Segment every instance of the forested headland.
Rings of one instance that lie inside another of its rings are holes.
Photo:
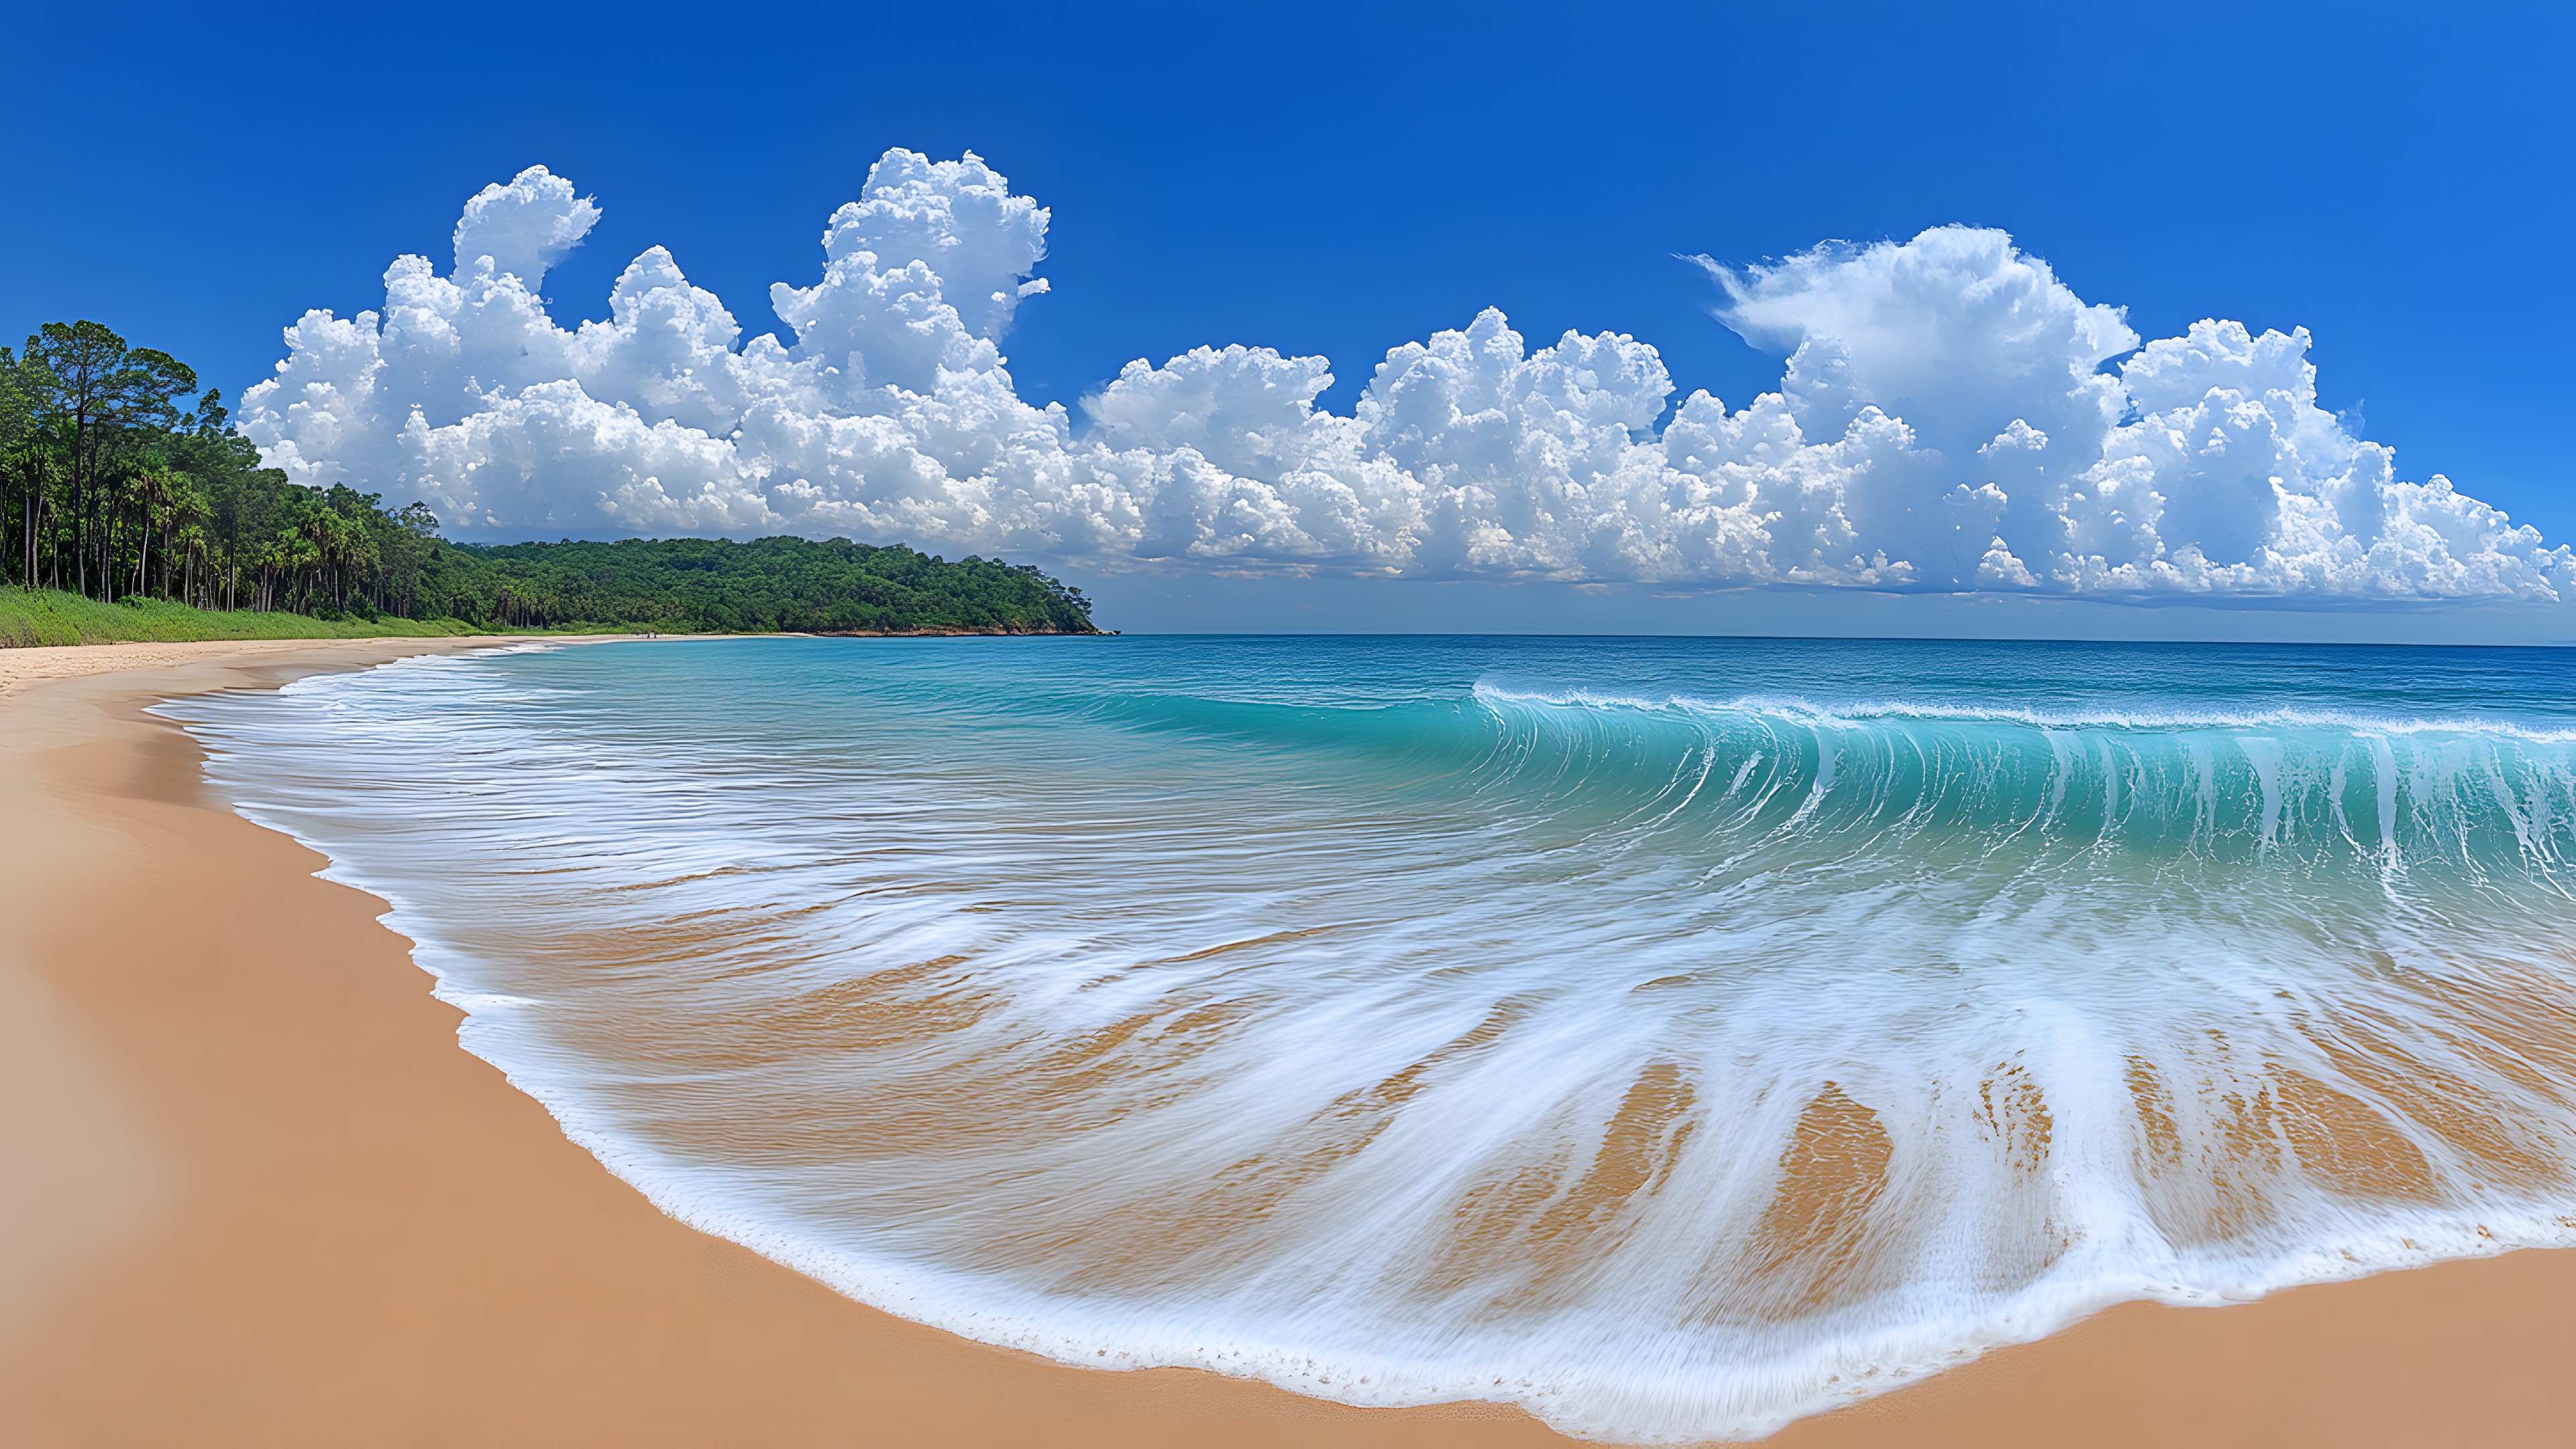
[[[344,483],[305,488],[263,464],[255,447],[232,430],[224,400],[177,360],[87,321],[44,326],[19,353],[0,348],[0,586],[0,643],[70,642],[73,637],[196,638],[313,633],[596,628],[677,632],[974,633],[1097,633],[1086,598],[1033,567],[971,557],[952,562],[902,547],[776,537],[746,543],[692,539],[475,545],[443,539],[438,519],[419,501],[396,505]]]

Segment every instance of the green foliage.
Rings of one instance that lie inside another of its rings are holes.
[[[418,501],[397,509],[341,483],[318,489],[292,484],[235,431],[218,391],[194,397],[198,380],[186,365],[88,321],[45,325],[18,356],[0,347],[0,583],[20,586],[1,614],[0,640],[311,637],[314,623],[444,620],[500,629],[591,627],[692,631],[1094,633],[1087,599],[1033,568],[973,558],[953,564],[903,548],[775,538],[746,543],[688,540],[467,546],[438,537],[439,521]],[[306,622],[274,626],[207,622],[234,616],[300,615]],[[71,606],[137,604],[139,612],[90,614]]]
[[[421,568],[419,595],[433,613],[508,624],[610,624],[679,632],[899,633],[904,632],[1092,633],[1087,604],[1080,595],[1033,569],[974,558],[951,563],[909,549],[775,537],[747,543],[696,539],[469,546],[432,542]]]
[[[63,591],[0,588],[0,647],[240,639],[398,637],[450,635],[473,632],[473,627],[454,621],[426,622],[388,618],[369,621],[347,616],[331,621],[297,614],[211,611],[162,600],[131,598],[115,603],[103,603]]]

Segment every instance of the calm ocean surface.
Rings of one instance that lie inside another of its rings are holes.
[[[1199,1364],[1357,1403],[1509,1399],[1575,1434],[1678,1441],[1762,1431],[2134,1297],[2204,1303],[2576,1233],[2576,652],[1687,640],[1120,638],[637,642],[434,659],[173,705],[241,810],[328,853],[333,876],[384,896],[483,1054],[663,1208],[905,1316],[1087,1365]]]

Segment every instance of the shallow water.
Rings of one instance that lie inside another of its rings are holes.
[[[435,659],[173,705],[244,812],[325,850],[335,876],[385,896],[484,1054],[664,1208],[905,1315],[1084,1364],[1201,1364],[1356,1403],[1507,1398],[1575,1434],[1674,1441],[1759,1432],[2133,1297],[2202,1302],[2518,1244],[2576,1244],[2576,657],[2561,652],[1656,640],[1156,639],[660,641]]]

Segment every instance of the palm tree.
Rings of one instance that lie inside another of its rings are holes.
[[[202,537],[202,525],[211,515],[211,504],[203,489],[188,474],[174,474],[174,484],[160,518],[163,563],[160,593],[165,597],[180,597],[193,604],[198,545]],[[173,554],[184,554],[185,568],[179,580],[180,593],[173,595],[174,571],[179,561]]]
[[[128,593],[149,592],[152,546],[157,532],[163,547],[166,575],[168,536],[189,489],[187,480],[157,455],[147,454],[125,481],[125,493],[137,516],[139,527],[133,581]]]

